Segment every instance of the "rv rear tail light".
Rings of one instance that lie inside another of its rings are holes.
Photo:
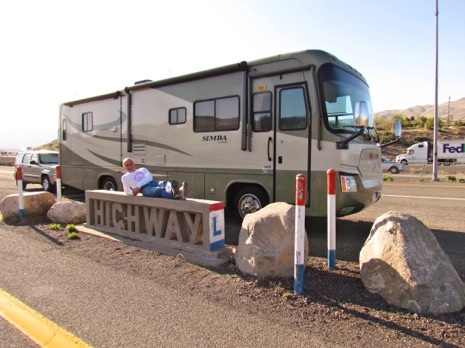
[[[342,192],[358,192],[357,184],[354,176],[342,175],[340,176],[341,184],[341,188]]]

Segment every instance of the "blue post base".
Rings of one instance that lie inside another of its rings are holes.
[[[335,268],[336,266],[336,251],[334,250],[328,250],[328,268]]]
[[[296,272],[294,279],[294,292],[297,294],[301,294],[303,293],[304,285],[304,275],[305,267],[302,263],[302,265],[295,265],[295,274]]]

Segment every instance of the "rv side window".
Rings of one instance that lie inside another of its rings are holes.
[[[307,116],[305,98],[304,94],[304,90],[302,87],[283,89],[280,92],[279,128],[282,130],[294,130],[305,129],[307,126]]]
[[[169,124],[171,125],[182,124],[186,123],[186,108],[182,107],[182,108],[169,109]]]
[[[225,130],[237,130],[239,127],[239,99],[238,95],[233,97],[228,97],[211,100],[195,102],[194,107],[194,132],[203,132]]]
[[[87,132],[89,132],[93,130],[93,114],[92,112],[82,113],[82,131]]]
[[[253,95],[253,104],[252,123],[253,131],[257,132],[261,132],[270,131],[272,127],[271,114],[271,92],[261,92]]]

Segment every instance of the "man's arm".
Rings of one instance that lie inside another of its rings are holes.
[[[130,195],[134,195],[132,188],[130,187],[130,183],[127,176],[123,175],[121,179],[123,187],[123,191],[127,194]]]

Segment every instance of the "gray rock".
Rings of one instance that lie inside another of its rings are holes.
[[[29,218],[44,217],[49,209],[56,201],[55,196],[49,192],[23,192],[24,210],[24,217]],[[4,197],[0,203],[0,210],[3,217],[4,221],[8,222],[19,221],[19,213],[18,194],[11,194]]]
[[[460,277],[448,257],[442,249],[431,231],[420,221],[412,216],[398,212],[389,212],[382,215],[375,221],[369,236],[360,253],[361,279],[364,285],[370,292],[379,294],[387,301],[399,307],[418,313],[439,314],[460,311],[465,307],[465,287]]]
[[[86,220],[86,207],[85,203],[69,200],[65,200],[54,204],[47,213],[47,217],[53,222],[63,224],[83,224]]]
[[[236,252],[236,265],[242,272],[248,274],[263,278],[270,277],[292,277],[294,274],[294,250],[295,228],[295,210],[294,206],[286,203],[273,203],[254,213],[246,216],[243,222],[239,237],[239,242]],[[306,232],[305,234],[305,250],[304,261],[308,256],[308,242]]]

